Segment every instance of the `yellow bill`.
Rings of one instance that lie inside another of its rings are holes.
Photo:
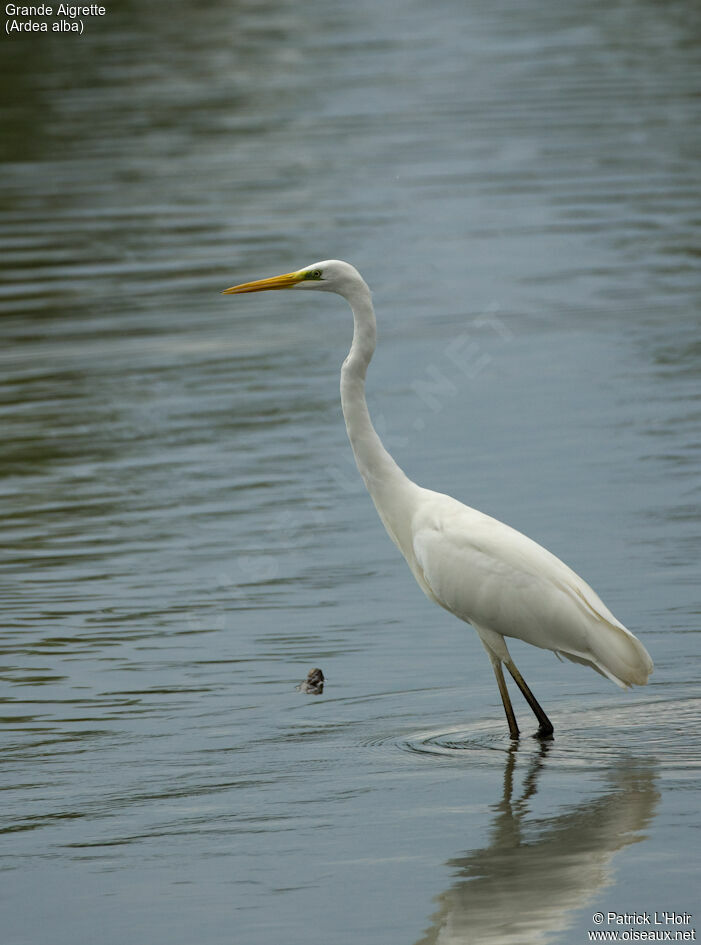
[[[225,289],[221,294],[237,294],[279,289],[291,288],[304,279],[306,275],[304,271],[298,271],[246,283]]]

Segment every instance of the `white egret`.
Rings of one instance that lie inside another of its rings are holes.
[[[341,370],[341,399],[345,423],[357,466],[388,534],[404,556],[420,588],[431,600],[475,628],[490,658],[506,714],[510,736],[518,739],[519,731],[501,665],[505,665],[539,721],[538,736],[549,739],[554,728],[511,658],[504,637],[513,637],[594,669],[623,688],[646,683],[654,665],[644,646],[613,615],[593,590],[563,562],[532,540],[503,523],[452,498],[418,486],[408,478],[385,449],[371,422],[365,398],[365,375],[376,346],[376,323],[370,290],[356,268],[345,262],[329,259],[291,273],[234,286],[224,291],[224,295],[280,289],[306,289],[333,292],[345,297],[351,307],[355,324],[352,345]]]

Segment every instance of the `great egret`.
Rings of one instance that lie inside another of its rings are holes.
[[[403,554],[419,586],[432,601],[474,626],[489,656],[505,710],[511,738],[517,739],[519,731],[501,666],[505,665],[539,721],[539,737],[550,738],[554,728],[511,658],[504,637],[514,637],[592,668],[623,688],[645,684],[654,666],[641,642],[617,620],[591,588],[556,556],[514,529],[446,495],[420,487],[406,476],[384,447],[371,422],[365,398],[365,376],[376,345],[376,321],[369,288],[357,270],[345,261],[325,260],[291,273],[230,287],[222,294],[234,294],[283,289],[310,289],[337,293],[347,300],[353,312],[354,330],[351,348],[341,370],[341,402],[348,434],[359,470],[387,532]]]

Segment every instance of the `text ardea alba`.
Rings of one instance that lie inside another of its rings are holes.
[[[294,272],[228,288],[224,295],[279,289],[313,289],[338,293],[350,303],[354,319],[353,342],[341,372],[341,404],[357,466],[388,534],[401,551],[421,589],[434,602],[474,626],[490,658],[504,706],[512,739],[520,734],[501,668],[505,665],[536,716],[541,737],[551,737],[554,728],[512,660],[504,638],[513,637],[593,668],[622,687],[645,684],[654,666],[644,646],[613,615],[593,590],[558,558],[516,530],[448,496],[418,486],[408,478],[385,449],[372,424],[365,399],[365,375],[376,346],[376,324],[370,290],[356,268],[345,262],[329,259]]]

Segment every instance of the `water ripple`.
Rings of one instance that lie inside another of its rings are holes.
[[[701,698],[690,697],[670,700],[652,700],[632,705],[606,705],[582,709],[573,706],[558,711],[555,739],[542,743],[523,732],[519,749],[531,753],[543,749],[549,767],[576,769],[608,768],[625,754],[650,757],[661,769],[677,773],[687,772],[693,776],[701,765]],[[374,748],[392,746],[406,752],[468,761],[479,765],[503,766],[503,756],[514,749],[500,716],[465,726],[419,731],[399,738],[395,735],[380,736],[366,743]]]

